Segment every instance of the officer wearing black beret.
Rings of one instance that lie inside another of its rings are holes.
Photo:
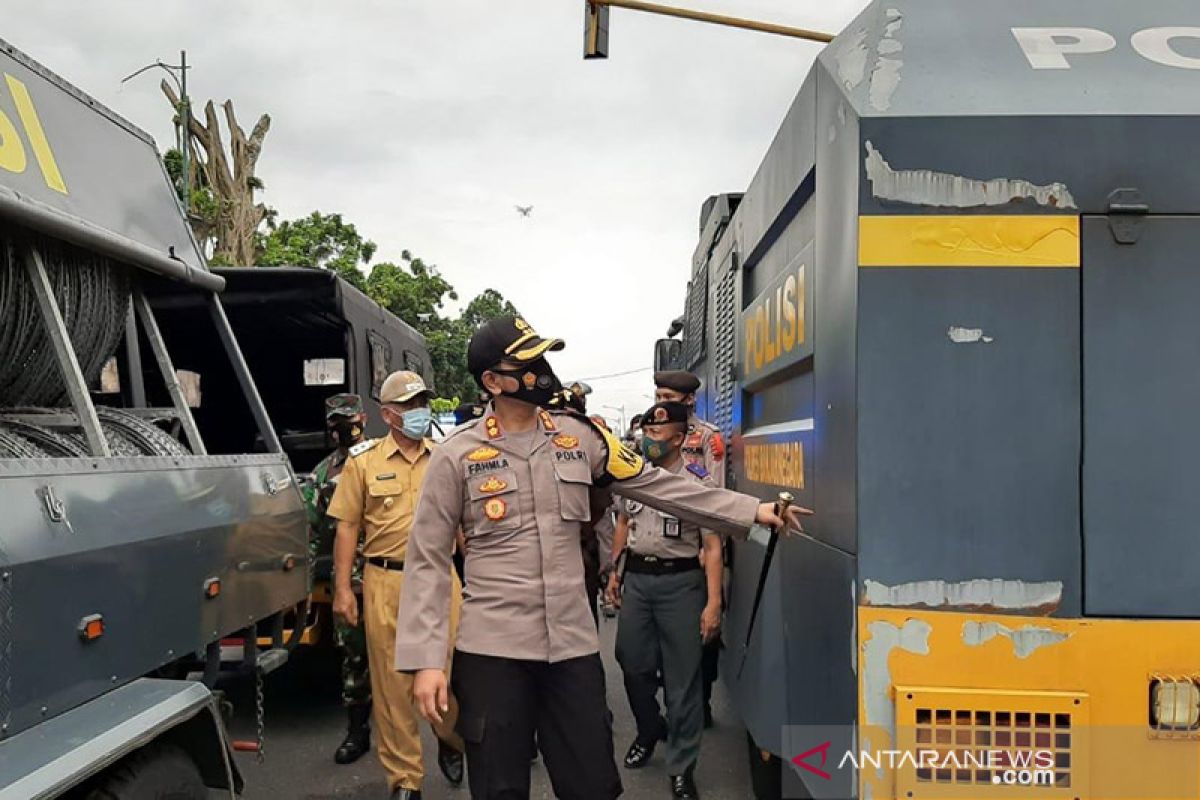
[[[701,385],[700,379],[692,373],[680,370],[656,371],[654,378],[656,388],[655,397],[656,402],[680,402],[689,408],[687,437],[682,450],[686,462],[701,464],[719,486],[725,486],[725,445],[718,427],[697,417],[695,412],[696,394]]]
[[[624,760],[626,768],[640,768],[649,761],[659,740],[666,740],[666,759],[673,797],[688,800],[700,797],[693,776],[699,753],[703,727],[702,642],[715,638],[721,622],[721,540],[718,534],[630,499],[617,497],[619,515],[613,543],[614,559],[625,567],[609,577],[608,600],[621,608],[615,651],[623,672],[627,696],[637,724],[637,737],[627,750]],[[642,453],[657,467],[710,487],[714,483],[701,465],[685,462],[680,452],[687,433],[688,408],[679,402],[657,403],[642,416]],[[667,713],[665,720],[657,698],[660,669]]]

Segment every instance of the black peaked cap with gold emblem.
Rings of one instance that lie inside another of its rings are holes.
[[[487,370],[504,361],[523,363],[531,362],[541,357],[548,351],[562,350],[565,344],[561,339],[540,337],[529,324],[519,317],[505,316],[490,320],[477,330],[469,343],[467,355],[468,371],[477,379]]]

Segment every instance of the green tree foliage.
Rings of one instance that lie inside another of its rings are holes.
[[[325,214],[315,211],[307,217],[280,223],[269,222],[268,231],[259,237],[257,266],[297,266],[328,269],[335,272],[352,284],[361,289],[365,288],[365,277],[360,267],[368,265],[376,250],[376,244],[361,236],[354,225],[345,221],[340,214]]]
[[[370,264],[377,247],[339,214],[313,212],[309,216],[276,224],[270,218],[267,232],[260,237],[258,266],[297,266],[331,269],[425,336],[437,392],[452,411],[460,397],[476,397],[478,389],[466,366],[466,349],[471,335],[484,321],[503,314],[518,314],[517,309],[496,290],[487,289],[469,302],[457,316],[447,313],[446,303],[460,299],[457,292],[432,264],[428,264],[408,251],[402,252],[400,263],[384,262]]]
[[[438,272],[436,268],[425,264],[419,257],[413,257],[409,251],[403,251],[401,265],[385,262],[374,265],[365,283],[365,292],[381,305],[411,324],[413,320],[433,320],[442,309],[446,300],[457,300],[458,296],[454,289]]]
[[[191,186],[191,202],[187,205],[189,220],[197,239],[207,252],[211,251],[220,208],[217,200],[209,187],[203,184],[203,172],[193,176],[199,178],[200,183]],[[164,153],[163,161],[169,177],[181,202],[184,200],[183,157],[181,150],[173,148]],[[210,259],[212,265],[220,265],[221,259]]]

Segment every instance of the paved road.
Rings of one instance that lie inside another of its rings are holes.
[[[267,761],[259,766],[253,754],[237,753],[237,758],[248,788],[243,796],[248,800],[349,798],[365,800],[386,800],[386,780],[373,754],[348,767],[333,764],[332,755],[344,732],[345,718],[337,693],[337,659],[317,651],[299,652],[287,666],[268,678],[266,696]],[[717,724],[706,733],[696,778],[704,800],[746,800],[751,797],[747,775],[744,732],[719,685],[714,704]],[[615,714],[616,747],[619,758],[632,740],[634,729],[615,660],[612,656],[615,619],[602,624],[602,645],[608,677],[609,703]],[[668,799],[670,795],[661,751],[647,767],[638,771],[622,770],[626,800]],[[426,800],[470,800],[466,788],[452,789],[442,777],[433,758],[432,736],[425,725],[427,776],[423,795]],[[230,726],[234,739],[253,737],[252,683],[241,681],[225,687],[238,712]],[[554,796],[541,761],[533,766],[533,799],[551,800]]]

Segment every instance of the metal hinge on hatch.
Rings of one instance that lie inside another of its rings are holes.
[[[1137,188],[1127,188],[1114,190],[1108,197],[1107,213],[1110,230],[1116,242],[1120,244],[1135,244],[1140,237],[1144,219],[1149,213],[1150,209]]]

